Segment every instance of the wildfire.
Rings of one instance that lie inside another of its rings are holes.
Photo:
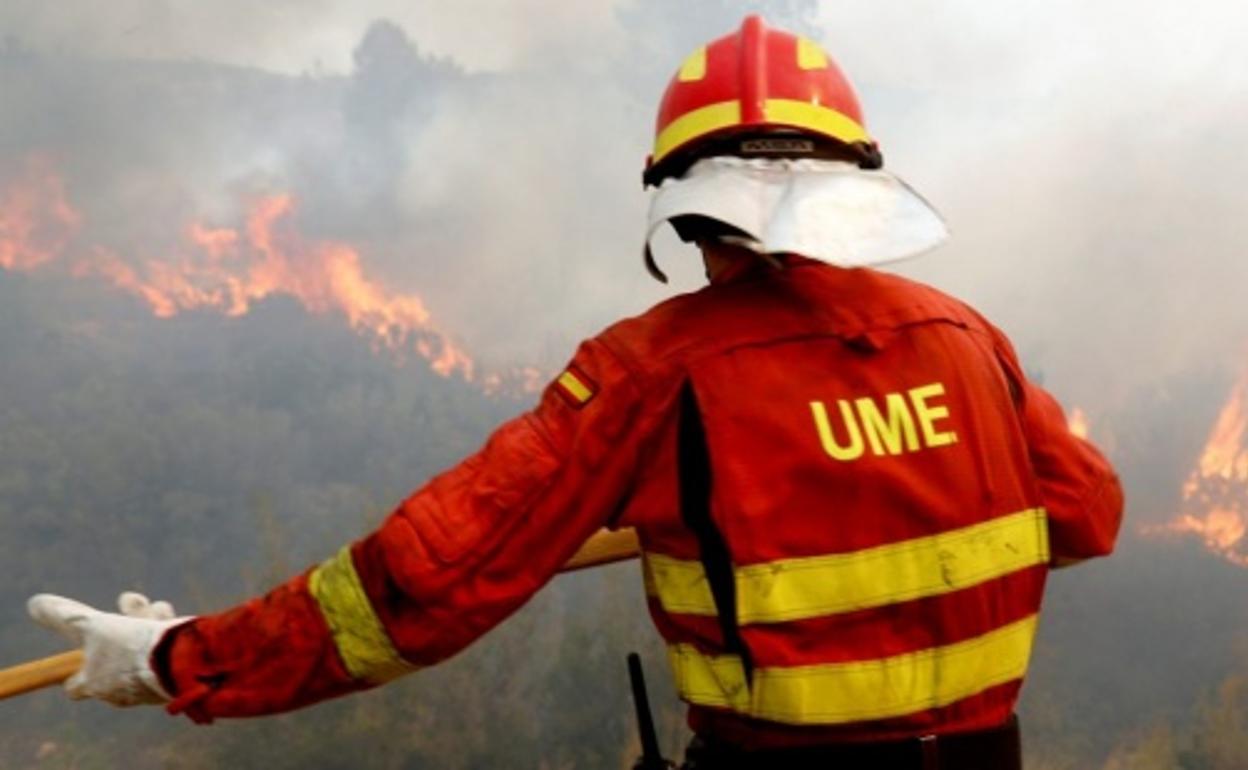
[[[1248,567],[1248,543],[1244,540],[1248,531],[1248,447],[1245,442],[1248,425],[1248,371],[1234,386],[1214,425],[1196,466],[1183,486],[1183,509],[1180,515],[1167,524],[1143,528],[1146,534],[1190,534],[1201,538],[1207,548],[1234,564]]]
[[[31,271],[54,260],[67,246],[79,227],[81,217],[68,203],[63,184],[49,160],[41,156],[35,156],[25,162],[15,182],[0,189],[0,268],[9,271]]]
[[[157,317],[168,318],[188,310],[213,309],[233,318],[247,314],[255,303],[277,293],[292,296],[312,313],[339,312],[350,326],[377,345],[399,354],[411,349],[428,359],[433,369],[444,376],[458,375],[471,382],[476,375],[472,358],[432,326],[427,308],[418,296],[392,292],[365,274],[358,251],[346,244],[327,241],[308,241],[297,232],[290,221],[296,205],[289,194],[262,198],[251,207],[243,230],[192,223],[185,231],[186,252],[175,260],[149,260],[136,267],[105,249],[97,249],[91,258],[74,267],[77,275],[97,275],[145,301]]]
[[[488,392],[510,389],[532,391],[542,379],[536,370],[525,369],[503,373],[480,373],[471,356],[433,325],[428,309],[420,296],[393,291],[368,274],[356,249],[347,243],[305,238],[294,225],[295,201],[290,195],[273,195],[253,202],[240,228],[193,222],[185,228],[177,255],[140,261],[125,259],[104,245],[91,245],[77,250],[70,260],[67,251],[83,219],[68,202],[63,183],[49,162],[37,159],[30,161],[13,184],[0,189],[0,269],[30,271],[54,264],[78,278],[99,278],[143,301],[157,318],[169,318],[190,310],[214,310],[232,318],[244,315],[259,301],[276,294],[291,296],[312,314],[337,313],[377,350],[387,350],[401,360],[410,352],[423,357],[437,374],[476,383]]]

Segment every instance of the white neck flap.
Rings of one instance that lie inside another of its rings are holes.
[[[697,162],[682,178],[665,180],[651,198],[646,235],[647,250],[659,226],[676,216],[702,214],[747,232],[753,242],[747,245],[762,253],[794,253],[843,267],[857,267],[891,262],[918,256],[940,246],[950,234],[944,221],[931,205],[897,176],[882,170],[862,170],[852,163],[809,159],[745,159],[733,157],[712,157]]]

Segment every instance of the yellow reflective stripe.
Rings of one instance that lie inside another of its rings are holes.
[[[656,138],[653,154],[653,162],[658,162],[674,149],[692,139],[717,130],[739,124],[741,112],[739,102],[734,100],[709,105],[689,112],[674,120],[661,130]]]
[[[578,401],[582,403],[586,402],[593,396],[593,392],[572,372],[569,370],[560,375],[558,382],[564,389]]]
[[[845,114],[825,106],[797,100],[769,99],[764,102],[764,115],[767,122],[807,129],[847,143],[870,142],[870,138],[863,127]],[[661,130],[656,138],[652,162],[657,163],[675,149],[690,140],[717,130],[741,124],[741,111],[739,101],[733,100],[713,104],[691,111],[674,120]]]
[[[707,62],[707,54],[706,47],[702,46],[688,56],[679,69],[678,78],[679,82],[692,82],[701,80],[706,76]]]
[[[1037,507],[944,533],[842,554],[788,559],[740,567],[735,570],[739,624],[774,623],[852,611],[952,593],[1050,560],[1045,510]],[[647,552],[645,561],[657,597],[666,612],[710,616],[717,612],[701,563]]]
[[[806,37],[799,37],[797,45],[797,66],[802,70],[825,69],[828,65],[828,60],[826,54],[818,44]]]
[[[782,99],[767,99],[764,105],[765,119],[770,123],[777,123],[806,129],[832,137],[846,143],[871,142],[870,138],[863,127],[847,115],[828,107],[803,101]]]
[[[416,666],[406,662],[397,653],[389,637],[375,613],[361,583],[348,545],[313,570],[309,579],[309,591],[317,603],[333,637],[335,645],[346,668],[353,678],[379,684],[415,670]]]
[[[740,659],[735,656],[706,656],[687,644],[669,647],[669,657],[681,698],[697,705],[727,708],[748,716],[789,724],[834,724],[897,717],[947,705],[1025,676],[1038,616],[1032,616],[963,642],[879,659],[795,667],[765,667],[754,669],[752,685],[747,687]]]

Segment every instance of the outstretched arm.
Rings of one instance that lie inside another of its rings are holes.
[[[567,370],[546,389],[537,408],[501,426],[480,451],[427,484],[402,503],[375,532],[263,596],[216,615],[198,617],[165,633],[151,657],[163,688],[174,695],[169,711],[186,713],[197,721],[279,712],[378,684],[452,656],[513,612],[549,580],[592,533],[610,521],[629,489],[644,431],[639,390],[620,360],[599,341],[584,343]]]

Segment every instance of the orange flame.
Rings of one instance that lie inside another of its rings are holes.
[[[476,368],[470,356],[432,326],[427,308],[419,296],[393,292],[365,274],[358,251],[345,243],[305,240],[290,224],[295,205],[291,195],[277,195],[258,200],[249,211],[244,229],[216,228],[193,222],[185,231],[187,250],[176,260],[148,260],[137,268],[105,249],[96,249],[91,258],[74,266],[77,276],[98,275],[146,302],[157,317],[168,318],[188,310],[213,309],[233,318],[247,314],[256,303],[277,293],[293,297],[312,313],[341,312],[351,328],[371,339],[374,345],[400,354],[411,349],[428,359],[433,370],[444,376],[456,375],[473,382]]]
[[[0,268],[9,271],[30,271],[54,260],[66,247],[80,225],[80,216],[67,202],[63,183],[46,158],[36,155],[25,162],[17,180],[0,189]]]
[[[1196,473],[1202,478],[1219,478],[1227,481],[1248,482],[1248,450],[1244,444],[1245,432],[1248,427],[1248,373],[1235,384],[1230,397],[1217,418],[1209,439],[1200,458]]]
[[[1071,433],[1082,439],[1087,439],[1089,434],[1089,422],[1086,414],[1080,407],[1074,407],[1071,411],[1068,417],[1068,426]]]
[[[1242,553],[1239,547],[1248,529],[1242,512],[1215,508],[1201,516],[1185,514],[1164,526],[1149,528],[1145,531],[1195,535],[1201,538],[1208,549],[1236,565],[1248,567],[1248,554]]]
[[[93,245],[67,267],[73,277],[98,277],[145,302],[157,318],[169,318],[186,311],[208,309],[233,317],[245,315],[258,302],[277,293],[295,298],[309,313],[340,313],[352,329],[371,341],[374,350],[389,350],[400,362],[409,351],[422,356],[437,374],[479,384],[485,392],[513,391],[534,392],[544,379],[537,370],[526,368],[481,374],[471,356],[432,324],[429,311],[420,296],[392,291],[366,272],[359,253],[351,244],[304,238],[294,226],[295,200],[289,195],[274,195],[253,202],[242,228],[216,227],[197,222],[186,227],[180,254],[172,259],[126,260],[105,246]],[[46,161],[31,161],[18,181],[0,192],[0,269],[30,271],[52,263],[67,249],[82,220],[67,200],[63,183]]]
[[[1245,445],[1245,435],[1248,431],[1248,371],[1234,386],[1213,427],[1208,440],[1194,469],[1183,486],[1183,512],[1168,524],[1144,527],[1143,531],[1148,534],[1194,535],[1201,538],[1208,549],[1234,564],[1248,567],[1248,542],[1244,539],[1248,531],[1248,449]]]

